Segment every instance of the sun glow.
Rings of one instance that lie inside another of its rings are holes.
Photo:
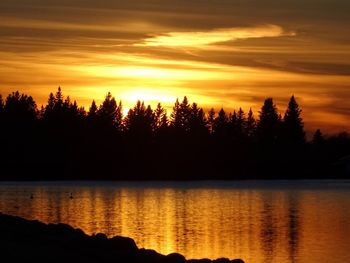
[[[161,103],[164,108],[169,109],[176,100],[176,96],[175,96],[170,92],[166,90],[156,90],[143,87],[138,87],[138,88],[126,90],[120,94],[121,100],[127,102],[123,108],[124,115],[126,115],[130,108],[132,108],[138,100],[142,101],[147,105],[151,105],[154,109],[157,103]]]

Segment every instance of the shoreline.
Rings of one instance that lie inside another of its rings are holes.
[[[183,255],[176,253],[172,253],[168,255],[163,255],[151,249],[138,248],[134,240],[128,237],[117,236],[109,238],[104,234],[100,233],[90,236],[86,234],[80,229],[76,229],[66,224],[46,224],[36,220],[28,220],[21,217],[4,214],[0,212],[0,245],[3,252],[2,258],[7,259],[11,262],[98,262],[107,262],[164,263],[209,263],[213,262],[218,263],[245,263],[240,259],[234,259],[220,258],[215,260],[205,259],[186,259]]]

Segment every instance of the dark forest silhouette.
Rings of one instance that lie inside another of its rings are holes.
[[[251,110],[246,114],[241,108],[228,114],[223,108],[216,113],[213,108],[207,113],[195,103],[190,104],[186,96],[182,101],[176,100],[172,113],[168,115],[160,103],[153,109],[140,101],[124,117],[121,104],[109,92],[100,106],[93,101],[88,111],[71,101],[69,96],[64,97],[60,87],[55,94],[51,93],[46,106],[39,109],[31,96],[14,92],[4,100],[0,95],[1,155],[1,180],[32,180],[36,179],[53,180],[61,179],[132,180],[138,179],[183,180],[210,179],[290,179],[313,178],[339,178],[347,176],[348,163],[342,161],[346,155],[350,155],[350,136],[346,133],[329,136],[323,136],[320,130],[316,131],[311,141],[306,140],[301,110],[293,95],[283,116],[279,112],[272,98],[267,98],[257,116]]]

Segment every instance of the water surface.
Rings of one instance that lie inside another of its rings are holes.
[[[178,252],[189,258],[209,258],[214,259],[219,257],[242,258],[248,263],[321,263],[325,262],[341,263],[348,262],[350,250],[350,182],[342,181],[307,181],[213,182],[93,182],[0,182],[0,211],[50,223],[66,223],[79,228],[90,234],[101,232],[109,236],[120,235],[132,237],[139,247],[152,248],[163,254]]]

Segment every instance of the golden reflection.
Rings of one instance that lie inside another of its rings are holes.
[[[132,237],[139,247],[151,248],[165,254],[176,252],[182,253],[188,258],[199,258],[206,257],[214,259],[219,257],[242,258],[248,263],[259,263],[276,262],[283,263],[332,261],[335,255],[345,261],[349,244],[350,226],[348,228],[350,203],[347,197],[348,192],[315,191],[299,190],[301,191],[267,189],[199,187],[190,189],[179,185],[172,187],[150,187],[142,188],[137,185],[105,185],[93,187],[87,184],[76,187],[70,184],[59,186],[50,185],[40,186],[0,186],[0,211],[53,223],[63,222],[80,228],[89,234],[103,232],[109,236],[120,235]],[[70,193],[75,197],[71,200]],[[30,198],[31,193],[34,198]]]

